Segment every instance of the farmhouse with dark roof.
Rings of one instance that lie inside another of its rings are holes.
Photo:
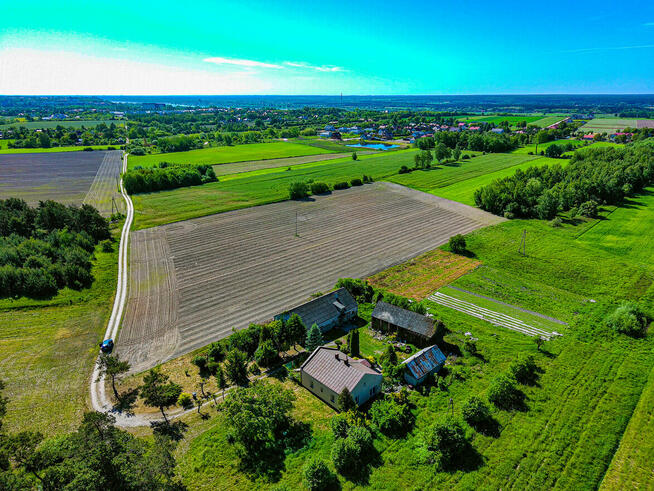
[[[311,327],[315,322],[323,333],[336,326],[349,322],[356,318],[358,313],[358,305],[356,301],[344,287],[337,290],[321,296],[317,298],[276,316],[274,320],[281,320],[285,321],[294,313],[299,315],[307,329]]]
[[[419,351],[401,363],[407,366],[404,375],[405,380],[410,384],[415,386],[421,384],[431,374],[436,372],[442,368],[446,360],[445,356],[437,346],[433,345]]]
[[[344,388],[348,389],[354,400],[359,406],[363,404],[376,394],[381,393],[382,374],[370,366],[366,360],[356,360],[334,348],[318,347],[300,367],[301,381],[302,385],[319,398],[330,405],[336,407],[339,395]]]
[[[405,340],[415,345],[424,346],[430,344],[433,339],[435,334],[434,323],[433,319],[409,310],[404,309],[388,303],[381,301],[376,304],[372,314],[372,328],[385,332],[397,332],[398,338]]]

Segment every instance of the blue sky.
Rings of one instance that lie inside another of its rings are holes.
[[[4,4],[0,24],[0,94],[339,94],[456,94],[515,93],[654,93],[654,1],[619,2],[600,0],[592,2],[552,1],[547,2],[468,0],[413,3],[407,7],[396,1],[355,2],[257,1],[224,2],[134,1],[35,1]]]

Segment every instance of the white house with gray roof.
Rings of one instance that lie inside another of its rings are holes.
[[[340,288],[287,311],[274,317],[277,320],[283,320],[284,322],[293,314],[298,314],[307,329],[309,329],[315,322],[323,333],[338,325],[342,325],[355,319],[358,313],[358,305],[356,301],[348,291],[344,288]]]
[[[315,395],[331,406],[336,407],[339,395],[344,388],[348,389],[356,403],[360,406],[377,394],[381,392],[382,374],[373,368],[367,360],[356,360],[334,348],[319,347],[310,355],[300,368],[301,380],[302,385]]]

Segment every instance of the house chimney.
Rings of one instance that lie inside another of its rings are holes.
[[[344,364],[347,366],[349,366],[349,359],[348,361],[347,356],[344,360]]]
[[[339,355],[337,352],[335,355],[335,359],[338,360],[339,360]]]

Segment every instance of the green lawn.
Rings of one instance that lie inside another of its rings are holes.
[[[646,188],[644,193],[626,200],[625,206],[619,207],[579,237],[576,241],[587,246],[621,255],[633,262],[640,262],[646,265],[651,265],[654,252],[654,187]]]
[[[396,175],[389,179],[393,182],[427,192],[480,176],[503,169],[519,165],[538,158],[535,156],[507,154],[488,154],[475,157],[469,160],[463,160],[455,163],[436,166],[429,170],[419,170],[406,174]]]
[[[80,128],[83,126],[86,128],[91,128],[103,123],[108,126],[112,123],[119,125],[123,125],[125,121],[117,120],[72,120],[68,121],[38,121],[14,123],[7,123],[0,125],[0,131],[12,127],[25,127],[31,129],[55,128],[59,126],[71,128]]]
[[[384,154],[364,155],[357,162],[348,157],[331,161],[307,163],[296,166],[290,170],[268,169],[239,174],[222,178],[219,182],[155,193],[134,195],[135,215],[135,228],[139,229],[191,218],[288,199],[288,188],[290,183],[301,180],[323,181],[331,185],[337,182],[360,178],[365,174],[371,176],[376,180],[381,180],[396,173],[401,165],[412,165],[414,150],[409,150]]]
[[[636,128],[637,126],[638,119],[634,118],[616,118],[596,118],[588,121],[585,125],[580,128],[580,130],[586,133],[590,132],[611,133],[621,131],[628,127],[632,128]]]
[[[587,143],[585,142],[577,140],[561,139],[563,140],[555,140],[550,142],[538,144],[538,148],[536,151],[536,144],[530,144],[523,147],[518,148],[511,153],[516,154],[527,154],[531,152],[535,154],[538,152],[538,154],[543,151],[550,146],[556,144],[560,145],[571,144],[577,147],[581,147]]]
[[[532,122],[533,125],[541,127],[541,128],[549,126],[558,122],[566,118],[565,117],[565,116],[560,115],[557,115],[553,116],[546,116]]]
[[[569,163],[569,159],[556,159],[541,157],[536,159],[527,161],[517,165],[474,177],[429,191],[432,194],[469,205],[474,207],[474,191],[479,188],[489,184],[494,180],[513,175],[518,169],[523,170],[533,166],[552,165],[560,165],[565,166]]]
[[[0,377],[7,382],[6,395],[10,400],[5,421],[9,432],[29,429],[41,431],[48,435],[71,431],[77,427],[87,406],[90,379],[95,357],[110,314],[117,280],[117,241],[113,253],[103,253],[98,246],[93,272],[95,280],[91,288],[80,291],[64,289],[51,300],[40,301],[23,298],[16,300],[8,299],[0,300]]]
[[[10,149],[0,143],[0,154],[13,154],[36,153],[51,153],[66,152],[83,151],[83,149],[87,147],[83,146],[69,146],[45,148],[24,148]],[[116,149],[120,148],[120,145],[90,145],[89,147],[95,150],[106,150],[110,146]],[[0,142],[4,142],[1,139]]]
[[[304,144],[283,142],[247,144],[231,146],[213,147],[185,152],[177,152],[161,154],[151,154],[143,156],[130,156],[127,161],[130,168],[138,165],[144,167],[156,166],[160,162],[203,164],[208,164],[212,165],[235,162],[294,157],[327,153],[331,151]]]

